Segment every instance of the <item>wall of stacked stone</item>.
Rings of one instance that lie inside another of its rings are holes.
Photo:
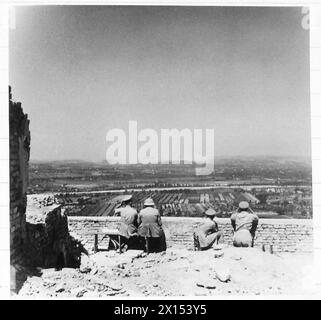
[[[10,234],[11,256],[11,265],[21,265],[24,261],[24,245],[26,241],[26,218],[25,214],[26,210],[26,193],[28,181],[28,166],[30,147],[30,140],[29,121],[27,116],[22,110],[21,103],[12,101],[11,96],[11,90],[9,87],[9,124],[10,146]]]
[[[25,266],[34,269],[37,267],[49,268],[53,267],[57,268],[66,267],[78,267],[80,263],[81,252],[86,252],[80,242],[72,238],[69,233],[68,222],[68,217],[64,208],[59,204],[55,202],[53,197],[49,196],[35,196],[29,195],[27,200],[26,221],[26,242],[24,246],[25,256]]]
[[[27,253],[26,261],[29,266],[42,267],[56,267],[59,258],[63,259],[65,255],[69,254],[69,248],[70,238],[68,228],[67,216],[62,213],[61,206],[57,205],[50,205],[52,206],[29,210],[27,207],[27,221],[26,225],[27,235],[27,239],[25,249]]]
[[[313,224],[312,220],[300,219],[260,219],[256,234],[255,247],[262,247],[262,245],[273,245],[273,252],[290,252],[309,253],[313,251]],[[92,252],[94,243],[94,232],[98,233],[104,228],[108,228],[113,229],[119,226],[119,217],[69,217],[69,229],[71,234],[82,243],[89,252]],[[193,232],[197,226],[201,224],[203,218],[190,218],[162,217],[163,227],[166,235],[168,247],[177,246],[183,246],[193,251]],[[229,219],[223,218],[217,219],[219,227],[223,232],[224,242],[232,246],[232,228]],[[102,239],[103,235],[99,235],[99,244],[105,248],[107,239]]]

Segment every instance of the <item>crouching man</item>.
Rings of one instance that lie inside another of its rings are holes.
[[[231,223],[234,231],[233,242],[234,247],[254,247],[254,240],[255,234],[259,219],[257,215],[250,211],[249,203],[245,201],[241,201],[239,204],[238,212],[234,213],[231,217]]]
[[[206,250],[211,248],[212,246],[218,248],[219,246],[219,242],[222,236],[222,232],[220,231],[219,231],[217,223],[214,219],[216,215],[216,211],[211,208],[204,212],[205,216],[203,224],[199,226],[197,230],[194,233],[194,239],[198,244],[200,250]]]

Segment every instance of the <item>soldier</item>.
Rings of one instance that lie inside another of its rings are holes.
[[[205,220],[203,224],[200,226],[198,228],[194,233],[194,239],[196,239],[201,250],[205,250],[209,249],[215,244],[218,249],[219,245],[219,241],[222,236],[222,232],[220,231],[219,231],[217,223],[214,219],[216,215],[216,211],[214,209],[210,208],[205,212],[204,211],[205,216]]]
[[[138,227],[137,219],[138,215],[136,210],[131,207],[132,196],[130,195],[124,197],[121,202],[121,207],[115,209],[115,213],[120,215],[120,220],[119,233],[122,237],[122,242],[124,245],[121,251],[126,251],[130,245],[134,245],[135,239],[137,235],[137,225]]]
[[[239,204],[238,212],[234,213],[231,217],[231,223],[234,231],[233,242],[234,247],[245,247],[254,246],[254,241],[255,233],[258,223],[258,216],[250,211],[249,203],[246,201],[241,201]]]
[[[147,242],[146,244],[147,248],[146,248],[148,252],[157,252],[166,251],[166,240],[164,232],[162,228],[162,223],[160,214],[158,210],[154,208],[155,204],[152,198],[149,198],[144,201],[144,207],[138,215],[138,225],[139,223],[138,232],[139,236],[144,237]]]

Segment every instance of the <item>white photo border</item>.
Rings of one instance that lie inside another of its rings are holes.
[[[321,299],[321,176],[321,1],[284,1],[270,1],[266,0],[260,1],[185,1],[181,0],[173,1],[129,1],[59,1],[47,0],[45,1],[3,1],[0,7],[0,120],[0,299],[16,299],[10,293],[10,240],[9,205],[9,143],[8,98],[9,73],[8,39],[9,29],[15,26],[14,12],[11,8],[15,5],[70,5],[74,4],[81,5],[169,5],[202,6],[259,6],[263,7],[270,6],[297,6],[309,8],[310,18],[310,81],[311,121],[312,162],[313,184],[313,215],[314,237],[314,270],[310,270],[315,281],[315,285],[318,289],[319,295],[312,296],[278,296],[277,299]],[[215,299],[272,299],[276,296],[266,296],[262,297],[256,296],[225,296],[219,297],[215,296]],[[167,300],[178,299],[184,300],[189,298],[175,297],[166,297]],[[193,297],[194,299],[211,300],[213,297]],[[155,299],[164,299],[165,297],[158,297]],[[125,297],[130,300],[137,298]],[[152,299],[148,296],[143,299]],[[117,298],[109,298],[117,300]]]

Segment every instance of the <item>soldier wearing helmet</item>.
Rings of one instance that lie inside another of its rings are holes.
[[[119,214],[120,216],[119,234],[122,236],[122,242],[124,245],[121,251],[125,251],[135,242],[134,239],[137,235],[137,225],[138,227],[137,221],[138,215],[136,210],[131,206],[132,196],[128,195],[129,196],[124,196],[121,200],[120,207],[115,209],[115,214]]]
[[[138,217],[138,225],[139,223],[138,231],[138,235],[142,237],[147,238],[149,242],[149,252],[160,252],[166,250],[166,241],[164,232],[162,228],[162,224],[161,217],[159,211],[155,208],[155,204],[152,198],[147,198],[144,202],[144,208],[139,212]]]
[[[231,222],[234,232],[233,241],[233,245],[237,247],[254,247],[254,242],[255,232],[259,221],[258,216],[252,212],[247,201],[241,201],[239,204],[238,212],[234,213],[231,217]]]
[[[214,244],[218,247],[219,241],[222,236],[222,232],[220,231],[219,231],[217,223],[214,219],[216,215],[216,211],[214,209],[210,208],[204,212],[205,216],[205,219],[204,223],[200,226],[198,228],[194,233],[194,240],[198,241],[199,249],[204,250],[211,248]]]

